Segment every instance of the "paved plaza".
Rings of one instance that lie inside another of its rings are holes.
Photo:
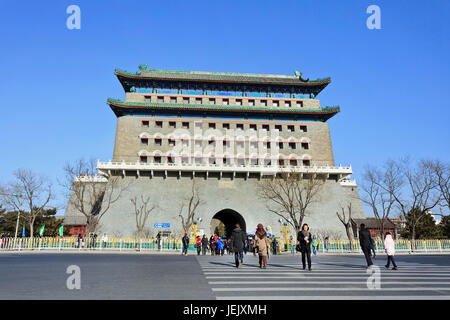
[[[274,300],[279,299],[346,299],[450,299],[450,255],[396,255],[399,271],[384,270],[386,259],[384,255],[380,255],[373,261],[380,269],[380,289],[368,289],[367,281],[371,274],[366,273],[365,262],[363,255],[323,255],[313,256],[313,271],[301,271],[299,255],[292,256],[287,254],[274,256],[270,256],[267,269],[258,269],[257,257],[250,254],[245,255],[243,268],[235,269],[232,255],[216,256],[203,256],[174,254],[88,253],[0,253],[0,299],[191,299],[198,300],[217,299],[221,300],[262,299]],[[69,275],[66,271],[69,265],[79,266],[80,270],[81,289],[67,289],[66,282]]]

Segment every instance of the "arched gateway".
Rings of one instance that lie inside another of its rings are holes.
[[[218,220],[224,224],[225,226],[225,234],[227,238],[229,238],[236,224],[239,224],[241,228],[245,233],[246,229],[246,223],[243,217],[237,212],[231,209],[223,209],[215,214],[212,219],[211,223],[212,229],[213,229],[214,229],[213,222],[214,220]]]

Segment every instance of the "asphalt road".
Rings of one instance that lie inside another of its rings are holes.
[[[224,300],[261,299],[450,299],[450,255],[397,255],[396,260],[399,267],[398,271],[384,270],[386,259],[384,255],[379,255],[374,261],[380,268],[380,288],[371,289],[367,288],[367,280],[371,274],[366,273],[365,261],[362,255],[319,255],[313,258],[313,271],[305,271],[300,269],[300,256],[281,255],[270,256],[268,268],[264,270],[257,268],[257,258],[249,254],[245,256],[243,269],[236,269],[233,265],[233,256],[212,256],[144,254],[92,253],[0,253],[0,299],[190,299],[198,300],[217,299]],[[66,283],[71,274],[66,273],[67,268],[72,265],[78,266],[80,271],[80,289],[68,289]]]

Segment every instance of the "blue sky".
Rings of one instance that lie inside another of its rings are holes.
[[[449,161],[450,69],[449,65],[450,2],[445,0],[417,1],[309,1],[197,1],[2,1],[0,5],[0,32],[2,46],[0,64],[2,73],[0,89],[2,115],[0,119],[1,183],[10,180],[12,171],[20,167],[32,169],[47,176],[56,183],[56,177],[62,177],[62,168],[65,163],[82,157],[109,160],[112,156],[115,135],[116,118],[105,102],[108,97],[124,99],[124,92],[113,73],[116,68],[136,72],[139,64],[148,64],[148,68],[183,70],[289,74],[299,69],[305,78],[332,77],[332,82],[318,97],[323,105],[340,105],[341,113],[329,120],[336,164],[352,164],[357,182],[365,166],[381,164],[384,160],[409,155],[417,159],[425,157]],[[81,9],[81,30],[69,30],[66,26],[66,7],[76,3]],[[374,4],[381,8],[381,30],[370,30],[366,27],[367,7]],[[64,206],[63,195],[59,194],[55,205]]]

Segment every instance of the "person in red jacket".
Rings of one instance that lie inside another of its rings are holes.
[[[196,240],[197,254],[200,255],[201,251],[202,244],[200,236],[197,236]]]

